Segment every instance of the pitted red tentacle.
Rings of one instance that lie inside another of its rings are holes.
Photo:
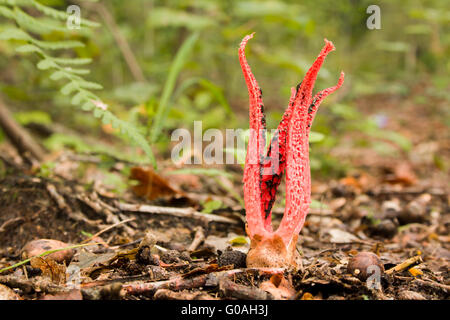
[[[276,193],[281,181],[286,165],[286,141],[288,125],[294,105],[294,101],[300,87],[300,83],[296,88],[291,88],[291,95],[288,107],[282,118],[282,119],[271,141],[267,154],[262,165],[262,181],[261,186],[263,205],[263,216],[265,229],[272,232],[271,219],[271,211],[276,197]]]
[[[264,223],[266,230],[271,231],[271,210],[275,201],[276,192],[281,182],[286,165],[286,147],[287,139],[286,139],[290,121],[294,112],[298,112],[301,105],[305,106],[310,103],[308,111],[317,104],[317,106],[313,111],[317,110],[318,105],[314,100],[310,98],[317,75],[324,60],[328,53],[335,49],[333,45],[330,41],[325,39],[326,44],[320,53],[318,57],[306,74],[305,81],[297,85],[296,89],[291,90],[291,96],[288,107],[284,114],[271,143],[270,147],[268,151],[268,155],[265,159],[262,166],[263,171],[261,188],[263,201],[263,207]],[[307,134],[309,134],[309,129],[312,122],[308,121],[308,127]],[[303,98],[299,99],[301,94]]]
[[[339,89],[342,85],[344,81],[344,76],[345,76],[344,72],[341,72],[340,77],[337,84],[335,86],[325,89],[321,91],[315,95],[310,106],[308,110],[309,117],[308,118],[308,128],[310,128],[314,119],[316,113],[318,108],[323,100],[330,94],[334,92]]]
[[[262,92],[249,66],[245,56],[245,47],[249,39],[253,38],[253,34],[245,37],[242,41],[239,50],[239,58],[241,67],[244,75],[248,90],[250,107],[249,112],[250,124],[249,122],[250,133],[246,158],[246,163],[244,171],[244,200],[246,204],[246,210],[248,230],[251,234],[256,233],[263,234],[265,230],[263,224],[263,211],[261,183],[261,162],[264,157],[265,143],[265,119],[263,111]]]
[[[334,45],[329,41],[325,38],[325,45],[322,49],[320,53],[306,74],[304,79],[301,84],[300,89],[295,99],[294,104],[294,108],[297,109],[301,107],[309,106],[312,101],[312,91],[319,71],[328,53],[335,49]]]
[[[291,90],[291,97],[287,108],[267,151],[267,156],[264,156],[265,138],[265,121],[262,100],[262,92],[255,79],[245,58],[245,46],[247,42],[254,34],[245,37],[240,46],[239,55],[241,65],[249,91],[250,109],[250,135],[244,173],[244,195],[248,228],[248,232],[251,237],[258,234],[264,237],[272,234],[271,211],[276,196],[276,192],[285,170],[287,187],[286,196],[286,209],[279,228],[276,232],[288,247],[303,225],[309,208],[311,183],[309,163],[309,133],[311,125],[318,107],[325,97],[335,91],[342,85],[345,76],[342,72],[337,85],[321,91],[312,98],[312,92],[319,70],[328,53],[335,49],[333,44],[325,39],[326,44],[300,84]]]
[[[289,127],[287,139],[286,164],[286,205],[284,214],[279,227],[276,233],[281,236],[285,244],[289,244],[294,234],[298,234],[302,227],[309,209],[311,189],[311,185],[309,161],[309,109],[312,102],[312,91],[319,71],[328,53],[335,49],[333,44],[329,41],[325,39],[325,45],[311,67],[306,74],[294,101],[294,110],[289,123]]]

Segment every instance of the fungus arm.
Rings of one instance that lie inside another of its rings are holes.
[[[255,78],[252,73],[245,56],[245,47],[249,39],[253,38],[253,34],[245,37],[242,41],[239,50],[239,57],[240,63],[245,79],[249,95],[249,102],[250,106],[249,111],[249,123],[250,133],[245,164],[244,175],[244,198],[246,211],[247,231],[251,237],[256,234],[265,234],[263,222],[263,210],[261,186],[261,162],[264,156],[265,142],[265,120],[263,112],[262,93]]]

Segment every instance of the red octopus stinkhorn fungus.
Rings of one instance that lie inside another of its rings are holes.
[[[309,161],[309,134],[311,125],[318,107],[325,97],[340,88],[344,80],[344,74],[342,71],[336,86],[320,91],[313,98],[312,90],[320,68],[329,52],[335,49],[333,43],[325,39],[325,45],[316,60],[306,74],[304,80],[295,88],[291,88],[291,97],[287,108],[269,146],[267,153],[265,151],[266,139],[265,141],[266,126],[262,98],[262,91],[252,73],[245,56],[245,46],[253,34],[247,36],[242,40],[239,50],[239,59],[248,89],[250,106],[249,113],[250,132],[244,172],[244,195],[247,224],[247,232],[251,240],[251,245],[247,257],[247,267],[298,267],[300,260],[296,247],[297,239],[309,209],[311,194],[311,183]],[[277,231],[272,231],[271,212],[277,189],[286,170],[286,205],[284,214]]]

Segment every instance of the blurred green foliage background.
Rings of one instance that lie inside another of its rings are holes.
[[[417,83],[429,83],[427,95],[450,100],[448,78],[450,63],[449,3],[445,0],[414,0],[394,1],[350,0],[336,1],[314,0],[291,1],[171,0],[167,1],[145,0],[110,0],[93,3],[85,1],[42,0],[41,3],[63,11],[71,4],[80,5],[82,17],[99,22],[102,26],[81,32],[73,31],[68,38],[84,42],[87,46],[60,54],[71,57],[92,58],[90,80],[102,84],[104,88],[98,94],[118,117],[135,125],[150,142],[159,159],[170,158],[170,131],[180,127],[192,129],[194,120],[203,120],[203,129],[248,128],[248,97],[237,54],[239,43],[246,34],[256,32],[247,49],[248,60],[263,91],[269,128],[276,127],[287,104],[291,87],[298,84],[324,44],[324,37],[332,41],[337,49],[329,55],[319,75],[315,91],[334,85],[342,69],[346,74],[344,86],[324,102],[312,129],[322,134],[316,142],[318,147],[313,153],[312,168],[327,173],[328,168],[335,173],[345,169],[327,155],[327,150],[337,143],[340,133],[350,130],[365,130],[373,135],[378,127],[355,108],[353,101],[361,96],[382,93],[396,94],[407,98]],[[81,137],[57,134],[46,138],[46,146],[52,149],[67,146],[83,151],[92,150],[114,150],[101,143],[113,143],[117,154],[123,155],[124,142],[111,138],[116,132],[100,126],[100,122],[90,114],[74,108],[67,97],[58,92],[61,86],[48,78],[48,74],[35,68],[36,57],[18,55],[10,42],[0,41],[0,91],[11,103],[21,124],[30,122],[62,124],[80,135],[99,137],[98,144],[88,143]],[[381,30],[369,30],[366,26],[366,9],[371,3],[381,7]],[[393,131],[385,135],[407,151],[411,142]],[[47,40],[60,39],[61,35],[56,32],[46,35]],[[0,17],[0,31],[12,23]],[[152,135],[155,125],[161,129],[161,134]]]

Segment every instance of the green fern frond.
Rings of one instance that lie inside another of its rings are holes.
[[[38,34],[48,34],[55,31],[65,33],[67,32],[67,28],[57,21],[43,21],[37,18],[31,16],[26,13],[19,8],[14,6],[15,19],[19,26],[22,28]]]
[[[41,58],[37,63],[37,68],[41,70],[51,70],[50,79],[57,81],[66,81],[60,90],[63,95],[71,96],[71,103],[76,106],[80,106],[82,110],[89,111],[104,124],[110,124],[143,150],[155,168],[156,162],[150,146],[142,133],[131,124],[118,118],[108,110],[106,106],[92,90],[99,90],[103,88],[100,84],[86,80],[82,76],[90,73],[89,69],[76,68],[91,63],[91,58],[72,58],[51,56],[48,51],[72,49],[85,46],[82,42],[70,40],[52,41],[45,41],[37,38],[31,34],[44,35],[56,32],[69,36],[73,33],[60,22],[69,18],[67,13],[48,7],[34,0],[0,0],[0,15],[15,22],[19,26],[5,29],[0,34],[0,40],[13,40],[19,43],[15,50],[21,54],[35,53]],[[29,8],[33,7],[51,19],[47,20],[30,16],[19,7]],[[88,27],[94,27],[99,25],[90,21],[81,19],[81,23]]]
[[[12,6],[28,6],[33,7],[39,11],[43,14],[52,18],[57,19],[63,21],[67,21],[69,15],[65,12],[60,11],[44,5],[35,0],[0,0],[0,4]],[[99,23],[88,20],[81,18],[80,20],[81,24],[87,27],[99,27],[100,25]]]

